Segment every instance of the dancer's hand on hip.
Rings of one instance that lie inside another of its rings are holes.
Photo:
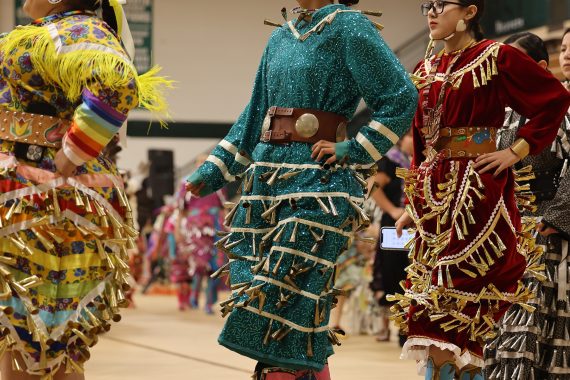
[[[204,187],[206,183],[202,182],[198,184],[194,184],[189,182],[187,183],[186,184],[186,190],[190,192],[193,196],[200,197],[200,193]]]
[[[54,161],[56,168],[57,172],[64,177],[72,177],[77,167],[65,154],[61,148],[56,154]]]
[[[400,237],[402,236],[404,228],[408,227],[409,226],[413,223],[413,220],[411,216],[406,212],[404,212],[401,217],[397,220],[395,225],[396,227],[397,236]]]
[[[332,142],[324,140],[320,140],[312,146],[312,153],[311,158],[320,163],[326,156],[330,156],[325,163],[331,165],[337,161],[336,152],[335,148],[336,144]]]
[[[513,166],[515,164],[520,161],[520,158],[509,148],[495,152],[484,154],[478,157],[474,166],[475,170],[482,168],[482,169],[477,171],[481,174],[494,170],[494,177],[496,177],[500,174],[506,169]]]

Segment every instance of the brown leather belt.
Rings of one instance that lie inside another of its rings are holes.
[[[439,138],[436,145],[436,150],[445,158],[475,158],[483,154],[496,152],[496,142],[497,128],[481,127],[461,127],[459,128],[443,128],[439,130]]]
[[[293,142],[300,142],[313,144],[321,140],[326,140],[332,142],[336,142],[345,141],[347,134],[346,130],[348,119],[340,115],[334,113],[314,109],[294,108],[283,108],[274,106],[269,108],[267,115],[264,121],[261,138],[262,142],[278,144]]]
[[[62,138],[71,125],[71,121],[55,117],[8,110],[0,108],[0,139],[28,144],[54,148],[60,148]]]

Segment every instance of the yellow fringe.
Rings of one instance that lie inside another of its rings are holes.
[[[80,99],[83,89],[93,82],[98,82],[103,86],[113,90],[124,88],[134,80],[138,93],[139,105],[158,115],[160,120],[168,117],[168,107],[164,94],[164,89],[173,87],[173,81],[157,75],[161,69],[158,65],[144,74],[138,75],[134,66],[124,54],[124,57],[108,52],[93,50],[80,50],[58,54],[52,38],[47,27],[25,26],[17,28],[7,36],[0,47],[0,52],[7,56],[14,49],[23,48],[29,52],[34,69],[45,81],[62,89],[68,99],[72,102],[76,102]],[[120,48],[119,53],[124,53]]]

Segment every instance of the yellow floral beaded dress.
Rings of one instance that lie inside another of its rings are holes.
[[[0,312],[1,352],[14,351],[13,368],[49,379],[63,365],[67,371],[81,372],[83,364],[89,357],[89,347],[96,343],[98,334],[110,329],[110,321],[120,320],[119,308],[129,305],[123,294],[129,287],[127,252],[137,234],[132,225],[132,215],[117,168],[100,153],[125,122],[128,112],[138,105],[157,111],[164,107],[159,86],[168,82],[155,75],[157,70],[139,76],[115,33],[92,13],[68,12],[38,20],[0,37],[0,153]],[[54,158],[60,146],[68,158],[78,166],[74,176],[65,179],[55,171]],[[41,140],[50,147],[32,145]],[[31,117],[42,119],[38,124]]]

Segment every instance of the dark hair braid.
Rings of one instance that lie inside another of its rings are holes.
[[[468,25],[468,29],[473,33],[474,37],[478,42],[484,39],[484,35],[482,27],[480,23],[483,17],[485,9],[485,0],[460,0],[460,3],[466,7],[473,5],[477,7],[478,11],[474,18],[470,21]]]

